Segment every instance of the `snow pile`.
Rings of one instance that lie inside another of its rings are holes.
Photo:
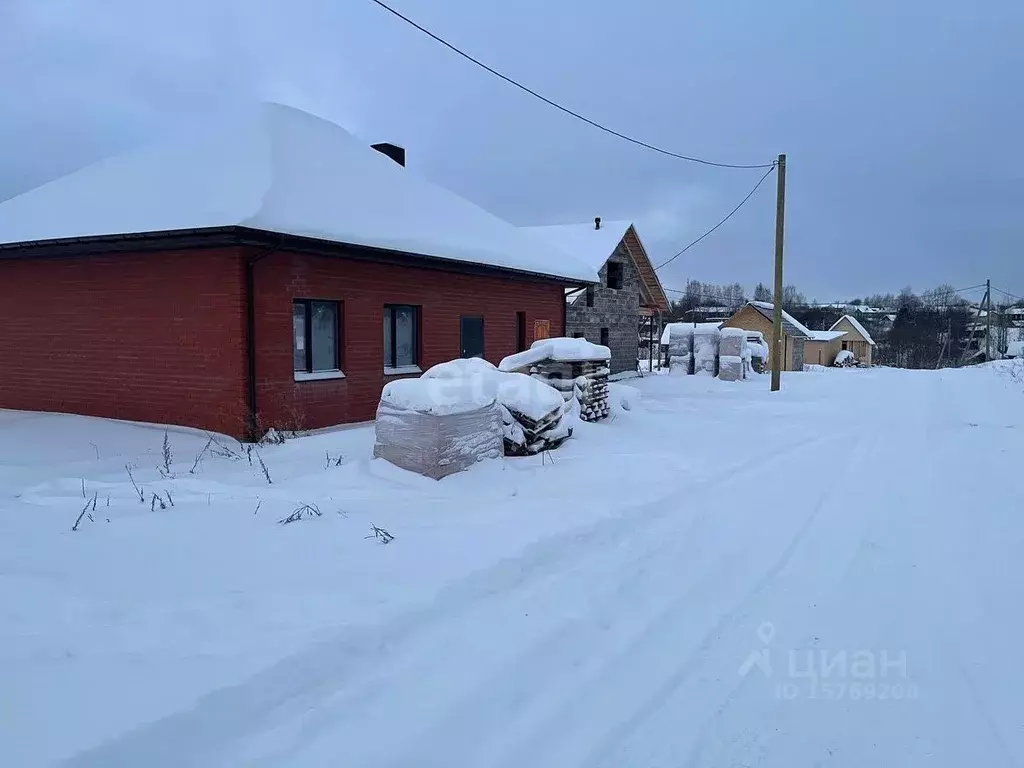
[[[745,378],[745,359],[749,359],[750,353],[747,344],[746,331],[738,328],[723,328],[720,333],[719,356],[719,368],[718,377],[725,381],[737,381]]]
[[[534,420],[543,419],[553,411],[562,407],[564,400],[555,389],[525,374],[502,371],[487,361],[477,358],[456,360],[436,365],[426,371],[418,381],[432,381],[442,385],[441,390],[469,401],[494,400],[514,412]]]
[[[505,357],[499,365],[501,371],[517,371],[527,369],[544,360],[552,360],[562,362],[603,361],[611,360],[611,350],[606,346],[594,344],[582,338],[557,337],[535,341],[528,350]]]
[[[457,379],[474,375],[486,375],[498,370],[492,363],[481,358],[472,357],[456,359],[434,365],[421,375],[425,379]]]
[[[1024,357],[1024,341],[1011,341],[1007,346],[1006,357],[1011,358],[1020,358]]]
[[[746,335],[751,358],[751,367],[755,373],[763,373],[766,368],[769,355],[769,348],[765,340],[762,332],[746,330]]]
[[[670,375],[693,375],[693,347],[694,329],[693,324],[681,323],[671,323],[666,326],[663,336],[663,340],[668,346],[667,352],[670,371]]]
[[[718,371],[718,349],[721,332],[717,326],[709,327],[705,325],[694,329],[693,345],[694,351],[694,369],[695,375],[708,376],[716,376]]]
[[[407,411],[415,411],[426,414],[445,415],[464,413],[486,407],[494,403],[495,395],[481,387],[461,387],[461,380],[453,380],[416,378],[393,380],[386,384],[382,391],[380,403],[394,410]]]
[[[634,386],[619,384],[609,384],[609,399],[613,412],[631,411],[639,407],[642,397],[640,390]]]
[[[834,366],[839,367],[849,367],[855,365],[856,361],[853,352],[849,350],[841,350],[837,355],[833,363]]]
[[[385,459],[397,466],[437,480],[464,469],[486,458],[497,458],[503,454],[503,434],[500,409],[493,397],[471,388],[459,388],[456,382],[444,380],[407,379],[391,382],[384,388],[376,415],[374,457]]]

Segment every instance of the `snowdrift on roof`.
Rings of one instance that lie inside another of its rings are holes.
[[[597,281],[597,270],[403,167],[331,122],[296,109],[276,104],[260,104],[211,117],[135,150],[95,163],[0,204],[0,244],[97,236],[237,226],[582,281]]]
[[[614,252],[632,224],[632,221],[602,221],[600,229],[595,228],[594,222],[587,223],[526,227],[519,228],[524,232],[542,242],[550,245],[578,260],[595,271],[599,271]]]

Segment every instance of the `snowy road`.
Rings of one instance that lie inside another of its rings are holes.
[[[66,766],[453,766],[492,767],[717,766],[1024,765],[1024,665],[1019,647],[1024,599],[1024,501],[1010,489],[1024,463],[1024,393],[993,371],[837,372],[790,377],[786,398],[773,400],[761,389],[704,391],[683,407],[673,379],[642,382],[645,412],[632,425],[640,437],[628,449],[649,451],[658,476],[635,478],[638,465],[624,455],[619,469],[588,452],[558,465],[594,461],[588,472],[606,472],[636,491],[613,512],[543,535],[446,583],[431,597],[380,619],[323,635],[238,681],[212,689],[186,705],[66,757]],[[682,469],[691,453],[713,457],[699,477]],[[552,516],[573,499],[571,486],[545,509]],[[603,452],[624,442],[601,442]]]

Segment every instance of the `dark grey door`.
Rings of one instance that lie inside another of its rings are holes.
[[[462,316],[461,321],[461,358],[484,357],[484,317],[468,316]]]

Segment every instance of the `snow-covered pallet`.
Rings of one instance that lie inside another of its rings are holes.
[[[501,413],[498,405],[492,400],[489,404],[454,404],[439,409],[408,386],[404,391],[385,391],[376,413],[374,455],[400,467],[437,480],[463,470],[483,459],[500,457],[503,453]],[[409,380],[409,384],[420,385],[420,380]],[[403,382],[392,382],[391,387]]]
[[[608,387],[610,351],[607,347],[590,343],[584,339],[568,338],[556,338],[536,341],[529,350],[505,358],[500,365],[502,370],[528,370],[532,377],[556,389],[567,402],[574,400],[579,404],[580,417],[586,421],[595,421],[610,416]]]

